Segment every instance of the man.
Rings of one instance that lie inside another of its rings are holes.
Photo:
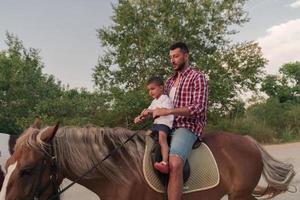
[[[183,170],[184,164],[192,149],[192,147],[198,137],[201,137],[206,121],[208,91],[207,82],[204,75],[196,70],[191,68],[189,64],[189,51],[187,45],[181,42],[171,45],[169,55],[172,66],[175,73],[167,81],[165,85],[165,91],[173,101],[174,107],[173,109],[158,108],[153,111],[153,117],[162,116],[171,114],[175,116],[173,124],[173,128],[174,130],[170,146],[169,161],[170,172],[169,177],[168,194],[169,200],[180,200],[182,196],[183,178]]]

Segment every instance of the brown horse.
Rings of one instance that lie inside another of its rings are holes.
[[[58,126],[50,127],[40,130],[39,124],[35,123],[32,127],[26,130],[17,141],[14,154],[8,160],[6,166],[7,173],[0,195],[0,200],[47,199],[55,194],[58,186],[64,178],[75,180],[91,168],[135,132],[121,128],[98,128],[92,127],[78,128],[66,127],[58,129]],[[263,150],[257,142],[246,137],[227,133],[213,133],[204,135],[203,140],[210,148],[214,155],[220,172],[220,183],[213,188],[206,190],[182,195],[184,200],[195,200],[201,199],[218,200],[227,194],[230,200],[246,200],[257,199],[252,195],[262,173],[269,184],[268,189],[258,193],[276,195],[287,190],[290,182],[294,174],[293,167],[273,159]],[[163,194],[156,192],[148,186],[143,176],[142,165],[143,156],[145,149],[145,138],[144,131],[140,131],[135,138],[93,170],[78,182],[97,194],[101,200],[150,200],[163,199]]]

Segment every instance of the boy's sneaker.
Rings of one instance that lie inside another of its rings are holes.
[[[162,173],[167,174],[169,173],[169,167],[168,163],[167,163],[163,161],[159,162],[155,162],[154,167],[154,168]]]

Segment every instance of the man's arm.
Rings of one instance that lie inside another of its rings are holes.
[[[199,74],[195,80],[193,84],[193,95],[192,104],[188,106],[188,108],[190,111],[191,115],[201,115],[207,109],[208,93],[208,83],[204,75],[203,74]]]
[[[152,112],[153,118],[155,118],[161,116],[171,115],[178,116],[184,116],[188,117],[191,116],[191,113],[189,109],[187,108],[189,107],[184,107],[180,108],[170,108],[172,109],[160,108],[154,109]]]

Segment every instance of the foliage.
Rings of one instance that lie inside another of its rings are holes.
[[[261,121],[254,116],[252,115],[244,115],[246,116],[236,118],[234,119],[227,117],[223,117],[215,124],[209,123],[206,129],[206,132],[219,131],[232,132],[238,134],[245,135],[249,135],[254,138],[260,142],[267,143],[272,143],[276,141],[276,132],[271,128]]]
[[[264,103],[260,103],[253,105],[247,109],[243,115],[239,115],[235,117],[229,116],[218,117],[215,123],[210,122],[206,129],[207,132],[216,131],[226,131],[244,135],[249,135],[261,142],[267,143],[282,142],[286,142],[295,140],[300,139],[300,105],[296,104],[280,103],[277,99],[273,98]]]
[[[255,117],[255,118],[266,126],[272,129],[277,134],[273,136],[278,139],[289,140],[299,138],[300,134],[300,104],[292,104],[288,102],[282,103],[281,104],[277,98],[269,98],[266,103],[260,103],[252,106],[248,108],[247,113]]]
[[[279,98],[277,99],[282,103],[289,101],[293,102],[297,102],[300,103],[300,63],[298,60],[297,62],[284,64],[279,70],[279,75],[269,75],[264,79],[261,90],[271,97]]]
[[[43,66],[37,51],[36,49],[25,49],[22,43],[17,38],[10,34],[7,34],[7,43],[8,49],[1,52],[0,53],[0,123],[1,131],[9,133],[14,133],[18,132],[22,129],[18,124],[18,120],[23,116],[30,116],[39,101],[49,98],[52,99],[59,91],[60,84],[55,82],[53,76],[46,76],[42,74],[42,70]],[[44,89],[48,87],[48,90]]]
[[[269,75],[264,79],[262,84],[261,91],[265,92],[269,97],[265,103],[261,103],[255,104],[249,108],[248,108],[247,112],[251,114],[271,128],[276,132],[276,138],[279,138],[283,141],[289,141],[294,139],[299,138],[300,134],[300,62],[296,61],[298,62],[284,64],[279,70],[279,75]]]
[[[215,115],[211,116],[214,120],[209,123],[208,130],[222,130],[236,132],[242,134],[248,134],[262,142],[286,142],[295,140],[300,138],[300,119],[299,82],[300,62],[284,64],[279,70],[279,76],[271,75],[266,76],[262,84],[262,91],[266,92],[269,96],[265,101],[261,101],[260,99],[245,110],[243,110],[244,106],[241,101],[240,104],[236,103],[236,107],[224,116],[222,117]]]
[[[139,92],[127,91],[120,90],[120,89],[116,87],[112,89],[112,93],[111,96],[113,97],[113,101],[111,101],[111,105],[109,108],[107,118],[110,119],[107,123],[106,125],[112,127],[119,126],[132,129],[137,129],[145,125],[142,124],[138,125],[133,124],[133,120],[141,111],[149,106],[151,101],[144,89]],[[145,123],[149,124],[149,122]]]
[[[234,25],[240,25],[248,21],[247,14],[243,9],[245,0],[222,1],[208,0],[202,1],[198,0],[194,1],[169,0],[165,1],[158,0],[146,1],[131,1],[121,0],[114,8],[113,25],[99,30],[99,36],[102,46],[106,47],[106,53],[100,58],[93,75],[95,82],[100,91],[111,95],[115,102],[122,101],[122,96],[115,95],[112,91],[117,88],[125,93],[134,93],[139,96],[147,79],[154,74],[165,78],[170,75],[172,70],[168,62],[168,47],[175,41],[185,41],[190,48],[191,56],[191,65],[196,67],[207,75],[209,80],[210,110],[223,115],[235,107],[237,94],[245,90],[254,90],[256,85],[260,81],[263,74],[262,69],[266,61],[262,56],[261,50],[255,42],[246,42],[232,45],[227,37],[237,32],[231,29]],[[125,117],[130,118],[133,113],[137,113],[142,108],[136,107]],[[122,110],[127,108],[122,106]]]
[[[32,123],[35,116],[41,116],[44,122],[49,125],[60,121],[61,124],[74,125],[93,124],[103,126],[108,123],[106,115],[108,105],[105,103],[107,98],[104,94],[92,93],[85,90],[69,89],[62,86],[60,82],[56,81],[54,77],[42,73],[43,65],[36,49],[26,49],[17,37],[8,33],[7,36],[7,43],[8,49],[0,52],[0,132],[14,134],[18,134]]]

